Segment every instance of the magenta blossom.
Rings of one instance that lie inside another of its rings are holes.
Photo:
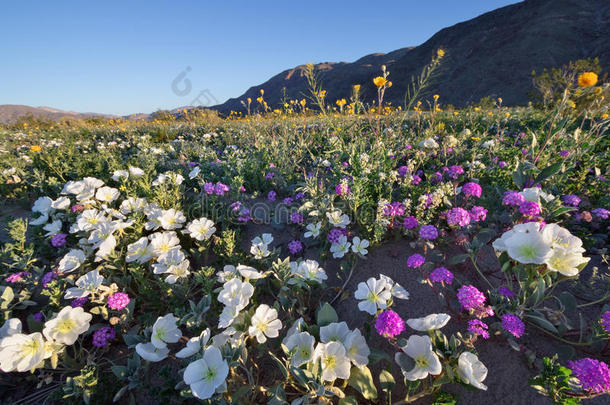
[[[405,229],[412,229],[417,227],[418,225],[418,220],[413,216],[407,216],[409,217],[405,217],[403,221],[403,225]]]
[[[440,267],[435,269],[430,273],[429,279],[433,282],[451,284],[454,278],[454,277],[453,273],[446,268],[444,267]]]
[[[408,267],[415,268],[417,268],[421,266],[425,263],[425,257],[419,254],[413,254],[408,258],[407,263]]]
[[[118,292],[109,297],[107,303],[109,308],[114,309],[119,311],[123,309],[129,304],[130,300],[128,294],[120,292]]]
[[[610,367],[604,362],[589,358],[585,358],[575,361],[569,361],[567,364],[572,371],[573,375],[578,379],[583,389],[584,390],[599,394],[610,391]]]
[[[461,191],[467,196],[471,196],[475,197],[480,198],[482,194],[482,189],[480,185],[476,183],[472,182],[468,182],[462,186]]]
[[[447,212],[446,217],[448,224],[454,226],[466,226],[470,223],[471,219],[468,211],[460,207],[456,207],[451,209]]]
[[[530,217],[534,217],[540,214],[541,213],[541,209],[540,205],[536,202],[530,201],[525,201],[520,205],[519,210],[522,214]]]
[[[288,248],[289,252],[293,255],[298,253],[303,250],[303,246],[301,242],[298,240],[293,240],[288,244]]]
[[[476,336],[480,336],[485,339],[488,339],[490,336],[488,330],[488,325],[478,319],[473,319],[468,322],[468,332]]]
[[[508,313],[508,314],[503,315],[501,319],[503,328],[514,336],[519,338],[523,335],[525,328],[524,324],[519,317],[513,314]]]
[[[464,285],[458,289],[457,296],[459,302],[464,310],[468,311],[473,310],[484,305],[486,299],[485,295],[475,287],[471,285]]]
[[[391,310],[385,310],[378,315],[375,323],[375,327],[378,333],[382,336],[392,338],[397,336],[405,330],[405,324],[402,318],[395,312]]]

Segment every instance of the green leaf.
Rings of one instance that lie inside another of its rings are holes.
[[[575,310],[577,306],[577,303],[575,297],[567,291],[563,291],[558,297],[561,302],[567,311],[570,312]]]
[[[534,323],[543,328],[555,334],[559,333],[555,326],[546,319],[542,317],[537,316],[528,314],[526,314],[525,317]]]
[[[346,397],[339,400],[338,405],[358,405],[358,403],[355,397],[351,396],[346,396]]]
[[[317,314],[317,323],[320,327],[325,326],[331,323],[338,322],[338,316],[336,312],[332,306],[328,302],[324,302],[320,308]]]
[[[127,367],[125,366],[112,366],[111,369],[117,378],[122,379],[126,377],[127,375]]]
[[[356,367],[352,367],[351,374],[348,381],[348,384],[357,390],[367,399],[372,400],[377,398],[377,390],[374,384],[372,375],[367,366],[360,368]]]
[[[380,385],[382,390],[385,391],[391,392],[394,388],[396,384],[394,378],[390,372],[386,370],[382,370],[379,376]]]
[[[447,262],[450,265],[454,265],[462,263],[468,259],[469,255],[467,254],[460,254],[450,258]]]
[[[543,169],[541,171],[538,175],[535,180],[536,183],[540,183],[547,179],[548,178],[556,174],[561,170],[563,162],[560,161]]]

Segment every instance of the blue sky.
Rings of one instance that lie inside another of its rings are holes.
[[[0,21],[0,104],[21,104],[51,107],[82,112],[126,114],[188,105],[203,90],[220,102],[240,95],[250,86],[259,84],[283,70],[306,62],[353,61],[367,54],[421,44],[440,29],[474,17],[490,10],[517,2],[513,0],[424,1],[412,0],[377,2],[353,0],[349,2],[317,1],[128,1],[115,2],[61,1],[23,1],[3,2]],[[184,81],[177,80],[176,92],[172,90],[172,82],[182,71],[192,86],[188,92]]]

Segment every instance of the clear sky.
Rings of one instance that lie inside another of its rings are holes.
[[[20,0],[3,2],[0,8],[0,104],[20,104],[51,107],[82,112],[125,114],[189,105],[201,91],[209,91],[199,99],[203,105],[214,100],[221,102],[240,95],[249,87],[263,82],[283,70],[308,62],[343,61],[351,62],[367,54],[421,44],[440,29],[472,18],[483,13],[519,1],[515,0],[465,0],[339,1],[298,0],[272,1],[129,1],[39,1]],[[173,89],[172,83],[182,71],[190,83],[190,92],[185,81],[178,78]]]

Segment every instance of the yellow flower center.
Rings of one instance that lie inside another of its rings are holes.
[[[337,360],[336,361],[336,356],[332,355],[325,357],[323,363],[324,361],[324,368],[331,369],[332,369],[336,366]]]
[[[60,321],[59,321],[57,325],[57,331],[61,334],[66,334],[73,330],[75,328],[76,324],[74,320],[70,319],[65,319]]]
[[[429,365],[427,357],[420,355],[415,359],[416,367],[421,368],[427,368]]]
[[[25,343],[21,345],[20,346],[21,353],[22,357],[26,357],[33,356],[37,353],[40,347],[39,341],[35,340],[30,340]]]

